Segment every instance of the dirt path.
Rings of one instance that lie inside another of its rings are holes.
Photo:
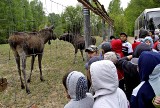
[[[128,37],[128,41],[132,44],[134,41],[134,37]]]

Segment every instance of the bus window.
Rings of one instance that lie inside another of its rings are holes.
[[[136,36],[140,35],[139,34],[140,29],[144,29],[148,31],[152,30],[156,32],[160,35],[160,8],[152,8],[150,9],[145,9],[136,20],[135,22],[134,35]]]
[[[159,25],[160,27],[160,11],[155,11],[157,12],[148,12],[147,15],[148,13],[147,17],[148,15],[148,19],[152,19],[154,24],[155,29],[160,29]]]
[[[153,30],[154,32],[155,28],[155,25],[153,21],[153,18],[150,18],[148,22],[148,26],[146,27],[150,30]]]
[[[143,16],[141,16],[139,20],[139,29],[143,28]]]

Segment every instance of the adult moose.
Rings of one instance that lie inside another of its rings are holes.
[[[73,62],[74,64],[76,62],[76,58],[78,50],[79,49],[81,53],[81,55],[83,59],[84,62],[83,51],[85,48],[85,41],[83,36],[75,35],[74,35],[71,33],[65,33],[59,37],[59,40],[63,40],[69,42],[73,45],[75,49],[75,53],[74,62]],[[91,44],[95,45],[96,43],[96,39],[93,37],[91,37]]]
[[[27,84],[26,73],[26,59],[28,56],[32,56],[31,63],[31,70],[30,75],[28,81],[29,82],[31,81],[31,77],[34,63],[35,59],[35,58],[38,54],[38,61],[40,73],[40,80],[43,81],[44,81],[42,74],[41,62],[43,54],[44,48],[44,47],[47,42],[50,43],[50,40],[54,39],[55,41],[56,37],[53,33],[53,26],[46,28],[39,31],[40,32],[29,33],[19,32],[15,33],[9,37],[8,41],[10,46],[12,50],[13,51],[17,66],[19,75],[20,77],[21,84],[21,88],[24,89],[26,86],[26,91],[29,95],[30,91]],[[22,71],[24,78],[24,83],[23,83],[21,75],[20,61],[21,59],[22,65]],[[25,87],[24,85],[25,82]]]

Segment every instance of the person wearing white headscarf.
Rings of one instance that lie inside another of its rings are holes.
[[[149,36],[148,36],[144,38],[144,43],[150,46],[151,47],[153,52],[157,52],[157,50],[153,49],[154,44],[153,43],[153,39]]]
[[[118,77],[116,68],[112,61],[108,60],[103,60],[99,61],[92,63],[90,67],[91,83],[92,83],[93,91],[95,92],[94,97],[95,101],[93,107],[94,108],[128,108],[128,101],[125,94],[118,86]]]
[[[144,43],[148,44],[152,49],[153,47],[153,39],[149,36],[148,36],[144,38]]]
[[[63,84],[65,88],[68,95],[67,97],[70,99],[69,103],[68,103],[63,107],[66,108],[91,108],[93,107],[94,99],[91,93],[87,93],[88,89],[87,84],[87,80],[84,75],[80,72],[76,71],[73,71],[67,74],[63,77]]]

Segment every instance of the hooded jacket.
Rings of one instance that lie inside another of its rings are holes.
[[[127,57],[125,57],[121,58],[119,61],[118,59],[117,65],[122,68],[122,69],[124,72],[124,78],[126,87],[126,91],[125,92],[127,96],[127,99],[130,100],[132,92],[135,87],[139,85],[140,81],[139,74],[137,70],[137,65],[134,64],[129,61]],[[143,51],[151,51],[151,48],[146,44],[142,43],[138,45],[135,49],[133,53],[133,58],[139,58],[139,57]]]
[[[117,69],[118,79],[121,80],[124,78],[124,72],[121,70],[123,69],[121,69],[117,66],[116,65],[116,64],[118,60],[118,56],[117,58],[118,55],[114,52],[111,51],[104,54],[104,60],[108,60],[112,61],[115,65]]]
[[[102,60],[100,61],[99,61],[92,63],[90,68],[91,80],[94,93],[95,91],[94,99],[95,97],[95,101],[93,107],[94,108],[128,108],[128,102],[126,97],[123,91],[119,88],[118,87],[118,78],[117,71],[115,66],[112,61],[106,60]]]
[[[152,84],[156,84],[154,83],[155,81],[158,87],[159,84],[160,86],[159,73],[160,71],[157,71],[157,68],[160,69],[158,63],[159,65],[160,63],[160,54],[155,52],[153,52],[143,51],[141,55],[138,62],[139,72],[140,77],[141,81],[141,83],[133,90],[131,100],[131,108],[154,108],[153,103],[152,105],[152,100],[155,96],[156,91],[155,93],[154,88],[153,86],[152,88]],[[160,90],[157,91],[160,93]],[[156,82],[157,80],[159,82]],[[157,66],[158,64],[158,67],[155,66]]]
[[[118,56],[116,57],[120,57],[117,59],[124,57],[124,55],[122,51],[122,41],[120,39],[116,39],[111,41],[112,51],[114,51]],[[124,73],[122,69],[121,69],[117,66],[116,65],[117,69],[118,75],[119,80],[122,80],[124,77]],[[123,88],[123,87],[122,86],[122,88]]]
[[[74,71],[70,73],[67,78],[66,83],[67,88],[68,92],[69,95],[71,99],[68,104],[66,104],[64,108],[92,108],[93,106],[94,101],[93,96],[89,93],[87,93],[88,88],[87,85],[87,80],[83,74],[80,72]]]
[[[119,54],[120,57],[124,57],[124,55],[122,51],[122,41],[120,39],[116,39],[111,41],[112,51],[117,52],[115,53]]]
[[[160,84],[160,64],[159,64],[154,68],[153,72],[149,75],[149,82],[153,89],[155,94],[157,95],[155,96],[160,96],[160,86],[156,86]]]
[[[144,44],[147,40],[150,41],[151,44],[150,45],[151,48],[153,48],[153,39],[149,36],[148,36],[144,38]]]

